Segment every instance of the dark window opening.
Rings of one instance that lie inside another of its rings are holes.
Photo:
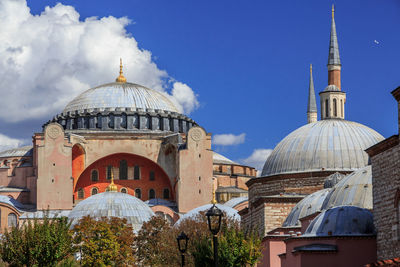
[[[108,180],[110,180],[112,175],[112,167],[110,164],[108,167],[107,165],[107,169],[106,178]]]
[[[91,175],[91,181],[98,181],[99,180],[98,177],[98,171],[96,170],[92,170]]]
[[[154,171],[150,171],[149,175],[150,181],[154,181],[155,179],[155,172]]]
[[[84,190],[81,188],[80,188],[77,193],[78,197],[78,199],[83,199],[84,197]]]
[[[92,188],[91,195],[95,195],[98,194],[98,189],[96,188]]]
[[[328,117],[329,117],[329,105],[327,104],[329,104],[328,100],[325,100],[325,116]]]
[[[167,188],[163,190],[163,198],[165,199],[169,199],[170,198],[170,194],[169,189],[167,189]]]
[[[125,160],[121,160],[120,162],[119,175],[119,179],[122,180],[127,180],[128,176],[128,170],[127,161]]]
[[[156,194],[154,189],[150,189],[149,192],[149,199],[152,199],[156,198]]]
[[[335,99],[333,99],[333,104],[334,112],[334,116],[337,117],[337,100]]]
[[[134,180],[139,180],[140,178],[140,167],[137,165],[135,165],[134,168]]]
[[[121,193],[127,193],[127,189],[126,188],[122,188],[121,191]]]

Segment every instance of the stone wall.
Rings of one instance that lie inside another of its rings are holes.
[[[378,260],[400,257],[400,216],[399,212],[400,180],[400,145],[398,144],[375,155],[371,155],[373,192],[373,208],[374,221],[377,231],[377,254]],[[381,144],[387,143],[392,138],[388,138]],[[398,139],[398,135],[393,137]]]

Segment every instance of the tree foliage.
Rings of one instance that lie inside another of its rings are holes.
[[[133,246],[134,236],[132,228],[129,224],[128,226],[126,219],[122,219],[115,217],[104,217],[98,220],[96,220],[88,216],[87,216],[78,221],[80,222],[73,227],[74,235],[73,243],[81,255],[81,262],[82,266],[125,266],[134,264],[134,251]]]
[[[70,223],[66,217],[49,219],[47,215],[41,220],[36,219],[28,221],[20,227],[13,227],[10,231],[6,230],[0,244],[0,249],[2,260],[12,266],[53,266],[72,255],[73,251],[72,242],[72,236],[70,230],[69,231]]]
[[[179,225],[172,227],[163,219],[158,217],[154,217],[149,221],[145,223],[135,239],[135,245],[138,249],[138,257],[143,265],[147,266],[180,266],[180,253],[177,246],[176,238],[182,230],[189,236],[188,249],[186,255],[186,266],[199,266],[203,267],[212,266],[214,262],[213,251],[212,236],[208,228],[205,215],[202,213],[194,218],[182,221]],[[261,255],[261,240],[255,233],[251,232],[247,233],[240,229],[238,223],[224,216],[219,235],[219,244],[218,248],[219,262],[219,266],[254,266],[258,261]]]

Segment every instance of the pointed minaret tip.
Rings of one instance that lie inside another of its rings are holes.
[[[332,19],[334,19],[334,15],[335,9],[334,4],[332,4]]]
[[[315,94],[313,79],[312,70],[312,64],[310,64],[310,72],[309,91],[308,99],[307,112],[307,119],[308,123],[316,122],[317,120],[317,108]]]

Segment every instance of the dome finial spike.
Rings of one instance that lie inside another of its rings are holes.
[[[212,199],[211,203],[214,204],[218,203],[217,202],[216,199],[215,195],[216,196],[215,188],[214,184],[214,180],[212,186]]]
[[[112,168],[111,171],[111,180],[110,184],[107,188],[109,192],[116,192],[118,191],[117,187],[114,183],[114,178]]]
[[[123,74],[123,71],[122,58],[120,58],[120,66],[119,77],[117,77],[116,82],[125,83],[126,83],[126,79]]]

